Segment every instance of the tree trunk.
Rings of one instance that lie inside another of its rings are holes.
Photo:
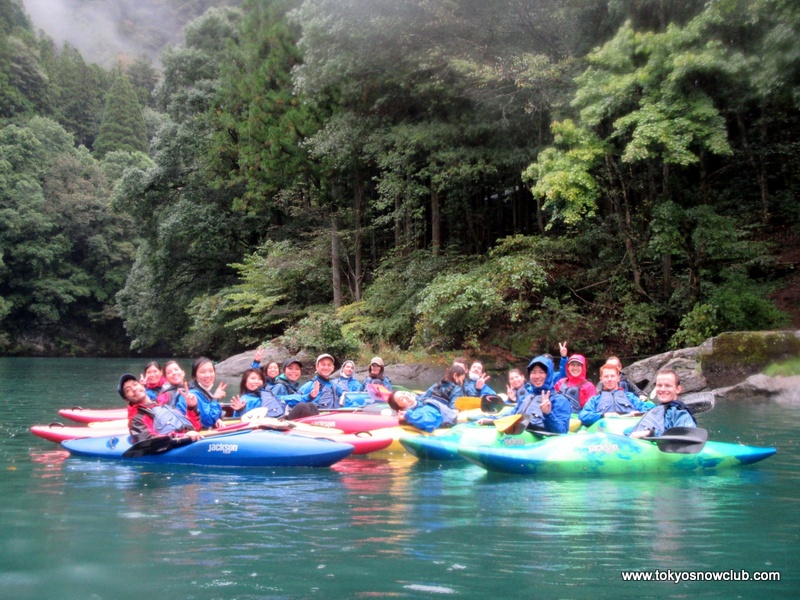
[[[394,226],[394,246],[396,249],[401,247],[402,239],[402,232],[401,209],[401,204],[399,194],[395,197]]]
[[[365,184],[360,172],[357,176],[356,194],[354,200],[354,228],[353,247],[354,259],[353,280],[351,290],[354,302],[360,301],[361,297],[361,286],[363,278],[362,253],[362,217],[364,208]]]
[[[431,243],[433,256],[440,256],[441,252],[441,212],[440,201],[438,193],[434,188],[432,188],[430,197],[431,201],[431,231],[432,239]]]
[[[341,275],[339,245],[339,239],[335,216],[331,216],[331,262],[332,272],[333,302],[335,307],[340,308],[343,304],[341,288]]]
[[[633,235],[632,218],[630,204],[629,190],[623,176],[618,167],[609,156],[607,159],[607,167],[616,177],[619,182],[620,189],[622,194],[622,201],[621,205],[613,191],[610,195],[614,211],[616,214],[618,225],[625,244],[626,251],[629,261],[632,275],[636,288],[642,295],[648,296],[641,283],[642,275],[642,271],[638,259],[638,254]]]

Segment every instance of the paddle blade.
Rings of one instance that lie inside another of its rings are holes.
[[[470,410],[478,408],[481,408],[481,398],[475,397],[464,396],[456,399],[454,405],[457,410]]]
[[[527,425],[524,418],[524,415],[520,414],[515,414],[509,416],[500,418],[495,420],[494,424],[497,430],[501,433],[509,435],[519,435],[524,431]]]
[[[482,413],[495,414],[501,411],[506,405],[500,396],[494,395],[481,396],[481,409]]]
[[[134,458],[143,456],[163,453],[172,449],[192,442],[191,438],[186,437],[180,438],[174,438],[167,436],[158,436],[140,441],[134,444],[123,453],[121,457],[128,458]]]
[[[665,431],[663,435],[655,438],[650,438],[658,447],[660,451],[667,453],[695,454],[701,452],[708,438],[708,434],[707,430],[702,428],[682,427],[675,427]]]
[[[366,390],[369,395],[370,399],[374,402],[388,402],[390,396],[392,392],[382,384],[368,384]]]

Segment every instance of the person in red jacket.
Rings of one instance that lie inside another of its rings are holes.
[[[188,437],[195,439],[202,437],[185,415],[173,407],[166,405],[160,405],[156,402],[149,399],[144,385],[140,383],[139,379],[130,373],[125,373],[120,378],[117,390],[120,395],[128,404],[128,421],[131,438],[133,443],[159,436],[182,437]]]
[[[578,413],[590,398],[598,393],[593,383],[586,378],[586,360],[584,356],[578,354],[574,354],[567,360],[566,371],[566,376],[555,383],[555,391],[564,395],[570,399],[571,408],[573,413]]]

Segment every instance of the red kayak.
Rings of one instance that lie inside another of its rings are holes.
[[[89,438],[95,438],[115,435],[120,436],[128,434],[128,429],[127,420],[122,423],[111,427],[66,426],[60,423],[52,423],[48,425],[36,425],[31,427],[30,431],[35,435],[49,441],[60,443],[67,440]],[[242,429],[250,428],[250,425],[245,423],[238,423],[225,426],[213,431],[220,432],[234,431]],[[317,430],[309,433],[318,433],[322,430]]]
[[[317,426],[340,429],[346,434],[373,431],[371,430],[398,426],[399,420],[397,416],[389,416],[356,412],[332,412],[300,418],[295,421]]]
[[[325,435],[317,433],[313,434],[301,431],[291,431],[292,434],[317,439],[324,439],[347,444],[354,446],[353,455],[362,455],[386,449],[394,442],[394,438],[392,434],[387,432],[373,431],[365,431],[357,433]]]
[[[74,407],[70,409],[62,409],[58,411],[59,415],[70,420],[81,423],[85,423],[123,419],[128,419],[127,408],[99,409],[85,409],[81,407]]]
[[[58,443],[68,440],[91,437],[100,437],[112,435],[123,435],[128,433],[127,421],[123,426],[113,428],[101,427],[73,426],[66,426],[60,423],[52,423],[48,425],[39,425],[33,426],[29,429],[33,434],[46,440]]]

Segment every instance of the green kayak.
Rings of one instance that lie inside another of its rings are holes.
[[[640,440],[605,432],[587,432],[574,435],[562,435],[543,439],[534,443],[524,443],[516,447],[509,447],[502,439],[490,444],[458,447],[459,455],[487,470],[519,474],[558,475],[604,475],[693,471],[703,471],[740,466],[757,462],[774,455],[777,449],[746,446],[732,443],[683,440],[678,436],[665,435],[661,442]],[[693,431],[689,428],[677,428],[689,439]],[[697,428],[696,432],[706,432]]]

